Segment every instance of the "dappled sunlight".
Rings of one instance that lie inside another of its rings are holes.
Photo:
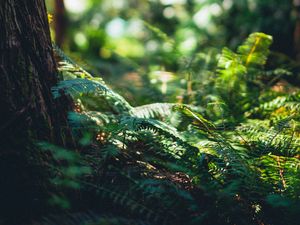
[[[82,13],[87,10],[87,9],[89,5],[89,0],[64,0],[66,9],[70,12],[73,13]]]
[[[300,1],[267,0],[45,0],[35,1],[1,0],[0,19],[0,224],[57,225],[273,225],[298,225],[300,206]]]

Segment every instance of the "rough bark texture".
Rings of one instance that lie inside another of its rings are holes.
[[[51,87],[57,84],[57,72],[53,54],[45,5],[44,0],[0,0],[0,7],[0,208],[0,214],[8,216],[10,212],[13,216],[18,217],[19,210],[25,214],[35,213],[39,205],[39,177],[28,159],[36,157],[32,153],[32,143],[37,140],[47,141],[61,145],[66,145],[67,139],[72,140],[67,128],[66,112],[70,109],[62,105],[72,105],[66,99],[65,102],[53,100],[51,93]]]

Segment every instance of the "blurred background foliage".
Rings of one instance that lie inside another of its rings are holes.
[[[61,205],[66,208],[83,206],[81,199],[72,197],[72,191],[81,190],[82,196],[87,196],[86,204],[110,212],[119,204],[125,216],[129,210],[133,218],[158,218],[154,224],[294,224],[299,216],[300,202],[299,180],[300,156],[299,86],[300,14],[300,1],[273,0],[65,0],[48,0],[48,9],[53,18],[51,29],[53,41],[63,50],[53,47],[62,80],[52,90],[54,97],[59,99],[62,91],[74,99],[74,112],[69,113],[68,118],[75,137],[82,149],[82,154],[74,154],[44,143],[39,144],[53,156],[54,177],[61,177],[50,181],[54,186],[66,192],[65,196],[54,195],[51,203]]]
[[[297,63],[290,60],[296,57],[297,53],[295,46],[297,11],[292,1],[272,0],[63,0],[47,0],[48,10],[54,17],[51,27],[53,39],[65,52],[94,74],[98,74],[134,105],[138,105],[161,101],[190,103],[194,100],[191,96],[194,89],[202,90],[205,84],[210,82],[211,71],[215,71],[218,57],[223,46],[227,46],[231,49],[235,49],[251,33],[259,31],[273,36],[274,42],[271,48],[276,56],[276,61],[285,61],[289,70],[297,67]],[[293,78],[291,82],[298,82],[297,78]]]

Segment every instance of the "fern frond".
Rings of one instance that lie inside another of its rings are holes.
[[[60,97],[62,93],[70,94],[74,98],[85,98],[84,103],[88,104],[92,103],[92,108],[102,107],[103,105],[107,105],[117,113],[128,112],[133,109],[128,102],[120,95],[116,93],[106,85],[102,79],[97,77],[97,78],[94,77],[77,65],[72,63],[68,61],[63,61],[59,64],[59,68],[65,80],[59,82],[57,86],[52,88],[52,92],[55,98]]]
[[[68,115],[68,121],[72,128],[89,128],[99,126],[103,126],[108,123],[113,121],[113,118],[112,118],[105,114],[100,112],[89,111],[87,112],[79,113],[73,112],[69,112]]]
[[[167,117],[171,115],[172,109],[175,105],[176,104],[170,103],[152,103],[154,104],[150,104],[136,107],[131,111],[131,114],[139,118],[155,118],[162,119]]]
[[[241,56],[241,58],[245,67],[250,68],[254,68],[265,65],[267,59],[269,54],[269,48],[272,43],[272,36],[264,34],[265,33],[252,33],[246,40],[238,49],[237,51]]]
[[[229,49],[227,48],[223,48],[221,56],[218,62],[218,67],[217,71],[221,79],[232,87],[233,87],[236,80],[243,78],[243,76],[247,73],[247,69],[242,60],[240,56]]]
[[[300,110],[300,102],[299,104],[300,98],[300,93],[295,93],[289,95],[279,96],[275,98],[268,102],[265,102],[258,106],[246,112],[246,116],[249,117],[260,117],[265,118],[268,116],[274,116],[279,115],[284,113],[286,116],[294,114],[296,115]]]
[[[180,112],[189,118],[192,119],[193,125],[194,125],[199,128],[209,133],[211,133],[211,130],[216,129],[215,125],[211,122],[206,119],[200,114],[196,112],[195,112],[188,107],[183,105],[177,105],[173,108],[176,110]]]
[[[86,94],[92,94],[98,96],[105,96],[110,94],[111,90],[109,89],[105,86],[101,84],[101,83],[86,79],[82,79],[76,78],[76,79],[61,81],[58,84],[58,85],[52,88],[52,93],[55,99],[61,97],[61,93],[64,93],[70,95],[74,98],[80,97],[81,95]]]
[[[293,195],[298,194],[294,192],[294,187],[298,185],[300,181],[299,176],[300,160],[295,158],[289,157],[280,156],[269,154],[271,155],[265,155],[255,161],[256,165],[260,168],[261,177],[264,181],[273,184],[273,191],[280,193],[284,192],[289,192]]]
[[[105,224],[126,225],[148,225],[153,224],[149,221],[138,219],[130,219],[125,217],[121,217],[116,215],[110,214],[102,214],[91,211],[86,211],[88,212],[66,213],[63,215],[56,215],[54,214],[43,217],[40,221],[36,221],[32,224],[35,225],[61,225],[59,224],[68,225],[100,225]]]
[[[181,134],[177,132],[175,128],[163,122],[157,120],[149,119],[136,118],[127,116],[121,119],[121,125],[127,129],[138,131],[137,135],[140,136],[142,135],[141,131],[149,131],[155,135],[156,132],[160,137],[163,144],[167,145],[167,151],[169,154],[173,154],[176,158],[180,158],[184,155],[193,155],[199,153],[198,149],[187,142]]]

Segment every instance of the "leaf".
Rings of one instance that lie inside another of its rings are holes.
[[[244,66],[249,67],[257,67],[265,65],[266,62],[269,54],[269,48],[272,43],[272,36],[262,33],[252,33],[247,39],[238,49],[238,54],[240,54],[243,62]]]
[[[48,23],[51,24],[53,20],[53,15],[49,13],[47,13]]]
[[[206,119],[200,114],[193,111],[189,108],[186,106],[181,105],[177,105],[174,109],[175,109],[183,114],[193,120],[193,125],[194,125],[199,128],[205,131],[210,133],[211,131],[212,130],[216,128],[214,124]]]

